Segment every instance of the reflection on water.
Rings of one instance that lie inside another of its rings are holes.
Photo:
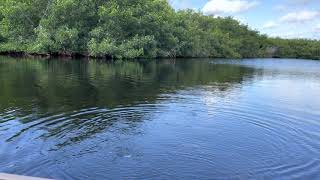
[[[103,62],[97,61],[14,59],[0,56],[0,171],[61,179],[139,179],[222,178],[320,178],[320,129],[320,62],[304,60],[275,60],[271,59],[234,61],[229,60],[168,60],[133,62],[120,61],[114,62]]]

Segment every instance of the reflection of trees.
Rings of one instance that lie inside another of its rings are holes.
[[[58,144],[65,145],[93,135],[115,125],[120,120],[139,122],[146,114],[153,111],[154,107],[147,109],[135,108],[140,104],[147,103],[152,104],[161,93],[174,92],[183,88],[214,83],[227,85],[217,87],[221,92],[233,86],[242,83],[245,78],[251,77],[254,72],[253,68],[247,68],[235,65],[221,64],[211,64],[207,61],[179,60],[171,61],[171,60],[136,62],[119,61],[114,63],[109,62],[89,61],[36,60],[28,59],[21,60],[2,58],[0,62],[0,113],[11,106],[19,110],[17,116],[33,115],[29,117],[20,119],[20,122],[25,124],[24,131],[40,126],[48,132],[42,137],[64,137],[65,141]],[[97,107],[91,110],[87,108]]]
[[[94,106],[113,107],[120,105],[128,105],[142,101],[151,101],[156,99],[157,95],[163,91],[170,90],[177,90],[183,87],[189,87],[199,85],[206,85],[212,83],[223,83],[234,84],[241,83],[244,78],[253,74],[253,69],[239,66],[224,64],[210,64],[206,61],[177,60],[173,62],[169,60],[165,61],[154,61],[141,63],[137,62],[126,62],[106,63],[95,61],[40,61],[24,59],[25,60],[2,59],[0,65],[0,74],[1,92],[0,97],[2,110],[7,106],[12,107],[26,108],[31,102],[39,108],[46,110],[61,107],[62,104],[71,109],[78,109],[82,107],[90,107]]]

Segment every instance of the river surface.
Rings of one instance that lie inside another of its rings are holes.
[[[107,62],[95,60],[53,60],[19,59],[0,57],[0,172],[59,179],[232,179],[320,179],[320,61],[283,59],[220,60],[204,59],[193,60],[189,59],[130,62],[123,61]]]

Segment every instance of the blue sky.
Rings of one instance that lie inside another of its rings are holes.
[[[239,20],[242,24],[248,24],[250,27],[270,36],[277,36],[287,38],[303,38],[320,39],[320,0],[168,0],[175,9],[188,9],[186,8],[194,9],[208,15],[223,16],[232,16]]]

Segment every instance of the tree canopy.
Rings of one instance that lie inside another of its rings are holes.
[[[292,40],[276,38],[269,38],[230,17],[223,18],[203,15],[202,13],[191,10],[175,11],[166,0],[1,0],[4,2],[0,6],[0,52],[19,52],[55,55],[59,54],[68,55],[80,54],[97,57],[122,58],[128,58],[183,57],[203,57],[236,58],[265,57],[280,57],[301,58],[320,59],[320,42],[315,40],[296,39]]]

